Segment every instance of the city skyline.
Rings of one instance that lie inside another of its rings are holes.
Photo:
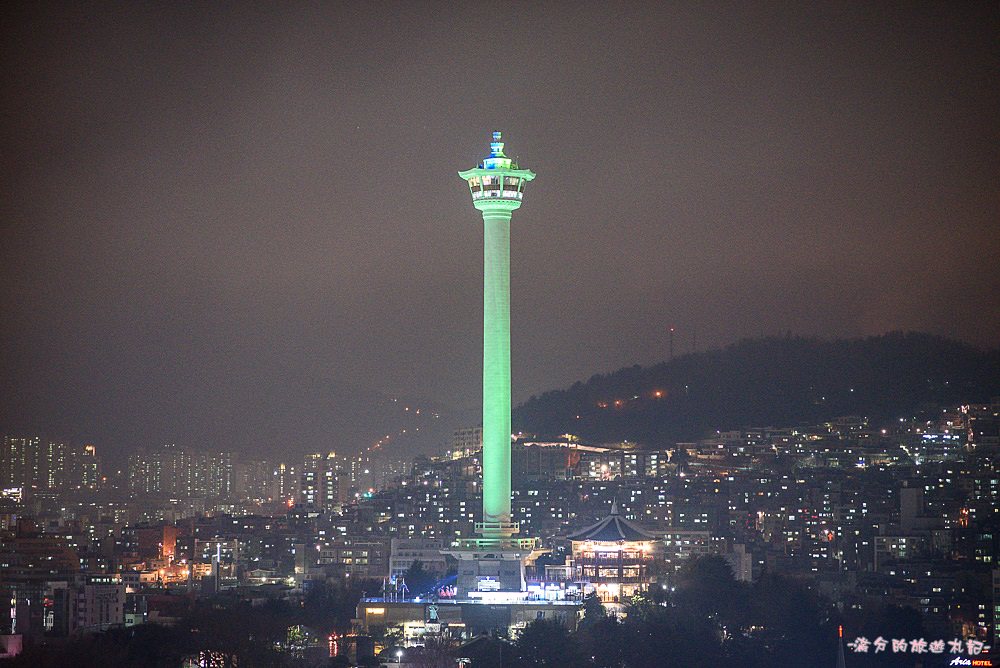
[[[58,641],[101,634],[111,645],[148,646],[146,623],[172,630],[176,652],[197,653],[210,633],[187,637],[177,624],[202,626],[237,617],[254,594],[274,595],[280,638],[270,651],[297,656],[303,645],[320,657],[361,654],[364,637],[385,657],[419,652],[433,641],[454,654],[459,645],[498,625],[523,635],[507,645],[527,651],[524,647],[537,620],[564,625],[576,649],[586,645],[595,614],[611,626],[602,643],[631,628],[612,613],[634,605],[653,611],[667,600],[691,623],[723,624],[752,644],[718,633],[691,655],[704,663],[673,656],[676,665],[721,665],[703,653],[725,651],[734,665],[818,665],[834,654],[837,629],[851,665],[881,665],[879,659],[950,661],[956,656],[989,658],[1000,624],[1000,543],[996,540],[1000,396],[990,403],[938,406],[921,419],[874,421],[850,415],[803,428],[785,426],[724,431],[667,449],[524,439],[512,445],[512,510],[522,534],[539,536],[542,548],[522,571],[522,592],[497,590],[489,576],[463,601],[462,566],[453,562],[481,516],[482,429],[456,432],[450,451],[415,459],[360,495],[353,461],[330,455],[309,455],[293,470],[241,469],[236,462],[168,446],[130,458],[128,481],[87,483],[87,469],[75,466],[70,487],[46,488],[56,470],[50,464],[68,454],[36,440],[41,486],[0,493],[0,591],[16,600],[4,622],[0,653],[25,651],[72,666],[74,653]],[[610,651],[630,665],[647,665],[658,651],[622,640]],[[792,624],[774,634],[745,619],[742,605],[757,619],[781,609]],[[296,641],[285,633],[304,614],[325,631]],[[256,633],[239,625],[232,653],[244,656],[254,651]],[[494,607],[510,606],[510,618],[483,618],[474,611],[489,599]],[[588,665],[586,652],[569,659],[562,650],[547,665]],[[655,616],[637,615],[662,633],[676,633]],[[317,602],[315,593],[332,587],[341,593]],[[330,618],[330,602],[343,612]]]
[[[589,4],[570,17],[555,7],[521,8],[493,20],[510,56],[495,83],[474,66],[482,36],[462,18],[407,8],[250,8],[8,9],[3,140],[8,189],[0,247],[0,304],[11,323],[2,338],[0,425],[13,433],[42,431],[120,451],[169,442],[253,451],[288,442],[306,452],[377,439],[377,394],[433,404],[454,416],[475,408],[479,382],[475,292],[454,288],[476,283],[479,241],[449,175],[496,125],[516,135],[520,157],[548,175],[532,195],[534,220],[514,237],[515,400],[624,366],[667,359],[671,337],[678,352],[716,347],[760,333],[847,336],[911,329],[941,333],[994,348],[998,342],[996,199],[996,7],[673,8],[637,5],[622,13]],[[977,318],[955,316],[952,309],[970,295],[977,299]]]

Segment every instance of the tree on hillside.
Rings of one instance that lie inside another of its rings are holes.
[[[584,657],[589,657],[593,666],[597,668],[621,668],[625,666],[626,649],[624,643],[621,624],[616,617],[604,614],[597,617],[585,613],[585,617],[574,636],[581,648]],[[590,621],[586,621],[587,616],[596,617]]]
[[[418,559],[414,561],[404,574],[405,581],[411,596],[425,595],[429,593],[437,581],[436,576],[425,569],[423,562]]]
[[[677,581],[677,589],[673,597],[674,602],[680,610],[696,618],[716,620],[721,626],[732,628],[746,625],[749,600],[746,584],[737,581],[728,562],[720,556],[714,555],[690,560],[679,571]]]
[[[584,599],[583,606],[583,617],[580,623],[580,627],[586,627],[597,623],[603,620],[607,617],[607,612],[596,592],[593,592]]]
[[[585,659],[580,651],[580,646],[563,625],[554,621],[540,620],[531,623],[523,630],[514,645],[514,665],[518,668],[562,668],[568,666],[585,666]]]

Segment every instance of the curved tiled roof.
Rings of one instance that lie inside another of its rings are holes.
[[[618,513],[617,502],[612,505],[611,514],[594,524],[569,535],[569,540],[581,541],[585,540],[607,542],[630,541],[640,541],[654,539],[656,535],[639,527],[635,524],[627,520]]]

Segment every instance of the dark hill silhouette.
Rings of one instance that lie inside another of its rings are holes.
[[[691,354],[649,367],[629,367],[529,399],[514,411],[515,429],[547,436],[569,432],[591,441],[629,440],[653,446],[700,438],[711,430],[755,426],[811,425],[836,416],[863,415],[876,420],[912,415],[932,407],[987,401],[1000,393],[1000,350],[984,351],[960,342],[929,334],[897,332],[868,338],[837,340],[793,337],[744,340],[721,350]]]

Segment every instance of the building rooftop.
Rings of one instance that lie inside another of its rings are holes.
[[[619,514],[617,502],[613,502],[611,512],[608,516],[594,524],[569,535],[568,539],[576,541],[592,541],[607,542],[630,541],[641,541],[655,539],[655,534],[647,531],[627,520]]]

